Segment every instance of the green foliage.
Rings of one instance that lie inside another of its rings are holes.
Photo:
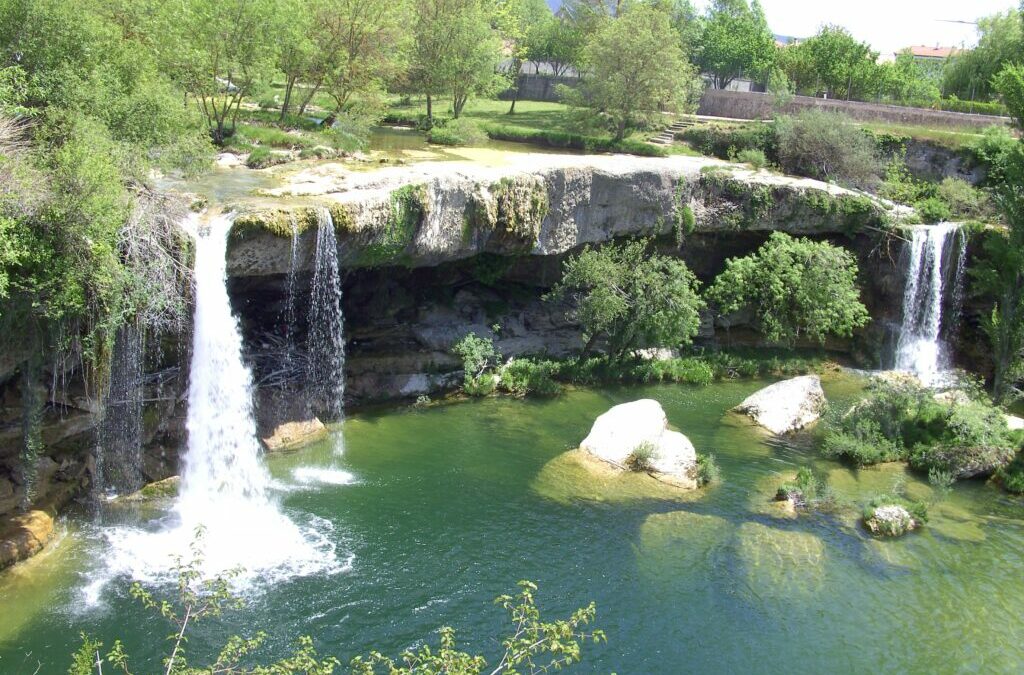
[[[490,139],[517,142],[526,142],[549,147],[580,150],[591,153],[609,152],[662,157],[668,154],[667,149],[639,140],[627,138],[617,141],[610,137],[593,136],[556,130],[529,129],[515,126],[500,124],[486,124],[484,128]]]
[[[833,505],[835,501],[835,496],[831,488],[825,480],[816,476],[811,468],[805,466],[799,468],[794,479],[783,483],[776,490],[776,501],[790,500],[795,506],[821,508]]]
[[[486,669],[489,673],[544,672],[570,667],[581,660],[583,644],[590,642],[596,644],[607,640],[602,630],[586,630],[596,617],[596,608],[593,603],[572,613],[569,618],[550,622],[542,620],[540,612],[535,603],[536,585],[527,581],[519,581],[520,592],[516,596],[501,595],[494,602],[506,610],[514,632],[501,640],[501,655],[493,665],[489,665],[484,657],[457,651],[454,630],[447,627],[440,629],[440,648],[435,652],[427,644],[414,651],[408,649],[397,661],[373,651],[367,657],[357,657],[350,663],[354,675],[373,675],[378,672],[394,675],[412,675],[416,673],[448,673],[452,675],[477,675]]]
[[[759,170],[768,165],[768,161],[764,151],[757,149],[745,149],[737,153],[736,157],[736,161],[748,164],[753,168]]]
[[[910,173],[901,153],[888,163],[884,180],[878,189],[879,196],[897,203],[911,205],[935,196],[935,185],[917,179]]]
[[[554,362],[545,360],[536,360],[524,358],[512,358],[500,368],[500,387],[509,394],[520,398],[528,396],[555,396],[561,392],[561,386],[553,379],[559,365]]]
[[[463,360],[464,382],[464,390],[471,395],[488,395],[494,391],[497,378],[492,374],[487,372],[497,361],[500,357],[491,338],[480,337],[471,332],[458,341],[452,348],[452,353],[459,357]]]
[[[733,79],[745,74],[755,80],[766,76],[774,60],[776,51],[773,34],[769,28],[765,15],[758,2],[749,3],[745,0],[717,0],[710,4],[703,22],[695,60],[701,71],[712,75],[714,86],[724,90]]]
[[[606,339],[612,358],[620,358],[633,349],[652,346],[673,347],[689,343],[696,334],[700,324],[699,311],[704,305],[698,294],[699,282],[682,261],[650,252],[646,241],[634,241],[618,245],[612,244],[596,249],[590,247],[564,263],[562,279],[547,297],[569,300],[573,306],[572,316],[582,324],[586,343],[584,353],[588,352],[598,339]]]
[[[685,129],[681,137],[695,149],[703,154],[728,160],[742,152],[749,150],[758,150],[764,153],[767,159],[772,160],[778,158],[778,144],[774,125],[758,122],[741,125],[723,124],[700,124]]]
[[[997,471],[996,477],[1007,491],[1017,494],[1024,494],[1024,453],[1018,451],[1011,462]]]
[[[948,221],[951,217],[952,213],[947,203],[938,197],[930,197],[920,201],[915,204],[915,209],[923,222],[931,224]]]
[[[919,501],[912,501],[898,495],[887,495],[875,496],[863,507],[862,516],[865,523],[873,533],[888,536],[900,536],[909,530],[928,522],[928,509],[926,503]],[[906,510],[913,522],[905,522],[876,519],[876,510],[889,506],[898,506]]]
[[[432,143],[449,146],[480,145],[486,140],[487,136],[474,121],[463,118],[446,121],[442,124],[436,124],[427,132],[427,140]]]
[[[757,252],[748,256],[729,260],[724,271],[717,278],[706,294],[721,313],[726,314],[748,308],[754,312],[759,330],[771,342],[792,344],[802,337],[824,343],[828,335],[848,337],[857,329],[867,324],[870,318],[860,299],[856,283],[857,267],[855,258],[846,250],[828,243],[793,237],[776,231]]]
[[[1005,184],[1007,176],[1008,164],[1011,160],[1011,155],[1017,145],[1017,140],[1006,126],[990,126],[985,129],[980,137],[975,139],[967,148],[974,161],[985,169],[985,185],[997,187]]]
[[[872,51],[869,44],[857,41],[845,28],[833,25],[824,25],[817,34],[793,46],[779,51],[779,66],[794,83],[798,93],[813,95],[824,89],[829,98],[852,98],[856,100],[873,100],[883,86],[882,78],[883,72],[877,63],[877,53]]]
[[[628,470],[635,472],[650,472],[653,468],[653,463],[657,458],[657,449],[655,445],[649,441],[645,441],[636,446],[625,459],[625,465]]]
[[[585,48],[583,57],[589,74],[578,90],[568,92],[570,104],[600,110],[616,141],[622,141],[628,131],[666,110],[687,111],[693,107],[699,94],[699,80],[695,68],[688,62],[666,12],[654,5],[635,3],[613,21],[603,21]]]
[[[712,483],[717,482],[721,479],[721,473],[713,454],[697,453],[696,478],[698,486],[704,486]]]
[[[988,101],[996,92],[995,77],[1008,64],[1019,62],[1020,55],[1024,50],[1024,40],[1019,12],[1011,10],[978,19],[979,40],[976,47],[959,53],[951,57],[944,70],[944,91],[965,100]]]
[[[389,217],[385,222],[382,230],[375,233],[372,242],[366,245],[360,257],[360,262],[368,267],[398,261],[405,250],[413,241],[420,225],[426,216],[428,208],[428,198],[425,184],[414,184],[400,187],[391,192]]]
[[[878,182],[882,169],[873,140],[858,129],[846,116],[810,109],[793,116],[783,116],[777,119],[775,126],[778,142],[779,163],[783,170],[790,174],[801,175],[863,189],[873,188]]]
[[[991,221],[999,218],[989,193],[974,187],[962,179],[947,176],[936,188],[938,198],[942,200],[949,208],[953,217],[960,219]]]
[[[269,148],[260,146],[253,149],[246,159],[246,166],[251,169],[262,169],[281,164],[289,161],[288,155],[273,151]]]
[[[909,381],[876,383],[869,396],[856,404],[839,418],[826,420],[821,452],[828,457],[843,457],[860,466],[899,460],[909,460],[912,467],[927,473],[932,470],[952,473],[956,477],[973,474],[1000,463],[1016,445],[1001,412],[986,401],[979,399],[961,400],[955,397],[948,400],[936,400],[930,391]]]

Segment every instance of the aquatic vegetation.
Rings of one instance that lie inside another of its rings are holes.
[[[885,536],[896,537],[921,526],[928,522],[928,508],[924,502],[908,500],[896,495],[881,495],[871,499],[863,509],[862,518],[865,525],[872,533]]]
[[[695,472],[695,476],[698,486],[704,486],[712,483],[717,482],[721,479],[721,471],[716,461],[714,454],[707,454],[697,452],[697,463]]]

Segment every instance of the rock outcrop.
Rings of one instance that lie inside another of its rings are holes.
[[[887,504],[875,507],[864,519],[865,527],[873,534],[892,537],[898,537],[917,528],[920,524],[905,507],[897,504]]]
[[[39,553],[52,539],[54,531],[54,524],[53,519],[47,512],[40,510],[33,510],[21,515],[14,516],[0,522],[0,570],[20,561]]]
[[[643,399],[615,406],[597,418],[589,434],[579,446],[582,450],[622,470],[627,470],[632,462],[636,468],[644,468],[656,476],[681,487],[696,488],[696,450],[685,434],[669,430],[666,414],[658,402],[651,399]],[[631,458],[635,458],[642,452],[648,455],[641,460],[642,466],[637,466]]]
[[[598,243],[625,236],[685,235],[700,232],[784,231],[796,234],[851,232],[881,224],[890,214],[886,205],[867,196],[818,181],[753,171],[713,159],[688,157],[570,156],[524,154],[504,167],[454,162],[386,168],[371,172],[353,172],[337,164],[320,165],[283,176],[281,187],[265,190],[259,199],[239,200],[228,256],[229,276],[287,274],[292,263],[292,233],[298,231],[297,260],[304,270],[311,264],[318,214],[328,209],[336,226],[341,264],[347,269],[385,265],[434,266],[487,253],[508,256],[562,254],[589,243]]]
[[[324,424],[316,416],[308,419],[285,422],[278,425],[269,436],[263,437],[262,440],[267,450],[271,452],[280,452],[292,450],[314,443],[327,437],[329,432]]]
[[[820,416],[826,401],[819,377],[811,375],[798,377],[776,383],[760,390],[743,401],[735,410],[750,417],[761,426],[776,434],[790,433],[804,428],[817,420]]]

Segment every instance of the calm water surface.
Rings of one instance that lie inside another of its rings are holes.
[[[445,625],[454,626],[462,644],[494,654],[492,639],[504,630],[504,615],[490,602],[523,578],[540,584],[539,603],[550,618],[595,600],[608,644],[586,647],[582,673],[777,672],[1021,672],[1024,662],[1024,503],[977,482],[961,486],[932,510],[932,521],[925,530],[895,541],[876,541],[856,527],[854,508],[835,514],[789,518],[769,502],[780,475],[808,462],[829,478],[842,499],[855,503],[889,488],[905,474],[899,466],[857,472],[817,458],[806,443],[774,441],[727,410],[767,382],[746,381],[703,388],[668,386],[577,391],[543,402],[501,399],[356,416],[343,426],[345,453],[338,458],[332,442],[269,460],[287,512],[296,519],[322,518],[341,558],[352,558],[347,571],[250,589],[248,607],[197,631],[190,648],[198,653],[229,634],[264,629],[271,634],[267,653],[281,655],[295,636],[313,634],[319,650],[347,659],[372,648],[395,654]],[[0,577],[0,673],[63,673],[82,630],[109,642],[122,637],[142,672],[154,671],[167,627],[127,597],[128,580],[114,580],[92,604],[82,591],[103,568],[104,550],[96,525],[70,521],[64,539],[51,552]],[[610,486],[593,479],[563,456],[585,436],[595,417],[612,405],[643,397],[655,397],[700,450],[716,454],[725,481],[704,492],[675,496],[638,480]],[[292,472],[309,467],[350,471],[355,482],[345,485],[298,484]],[[850,399],[860,385],[844,378],[825,383],[830,399]],[[929,497],[929,486],[907,475],[907,489],[914,497]],[[107,513],[109,520],[158,517],[150,514]]]

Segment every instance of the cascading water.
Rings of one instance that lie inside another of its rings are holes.
[[[184,457],[180,493],[169,520],[156,532],[122,528],[110,531],[112,574],[128,574],[137,579],[160,577],[173,569],[173,555],[185,555],[198,527],[203,529],[204,574],[218,574],[241,566],[245,578],[257,575],[264,580],[324,571],[337,567],[333,546],[326,537],[327,524],[319,522],[303,528],[284,515],[270,495],[272,481],[261,459],[261,449],[256,436],[252,405],[252,377],[242,358],[242,340],[237,319],[233,316],[226,285],[226,243],[231,224],[230,216],[218,215],[208,217],[196,237],[193,347],[188,396],[188,449]]]
[[[948,286],[953,285],[951,296],[954,303],[962,296],[963,268],[963,244],[955,253],[953,243],[959,230],[958,224],[944,223],[940,225],[915,227],[912,232],[903,303],[903,316],[895,356],[895,369],[912,372],[926,385],[934,384],[941,373],[948,368],[948,358],[941,338],[943,323],[943,307]],[[950,259],[957,254],[954,271],[950,280]],[[954,308],[954,316],[959,314],[959,308]]]
[[[296,295],[296,283],[298,259],[298,227],[294,216],[291,221],[291,247],[290,264],[287,282],[287,302],[285,312],[286,337],[287,341],[285,360],[286,370],[290,370],[295,359],[295,335],[297,328]]]
[[[318,212],[317,238],[308,322],[307,367],[307,388],[310,404],[331,419],[338,420],[342,418],[345,383],[345,363],[344,320],[341,303],[342,297],[334,224],[330,213],[325,207]]]

